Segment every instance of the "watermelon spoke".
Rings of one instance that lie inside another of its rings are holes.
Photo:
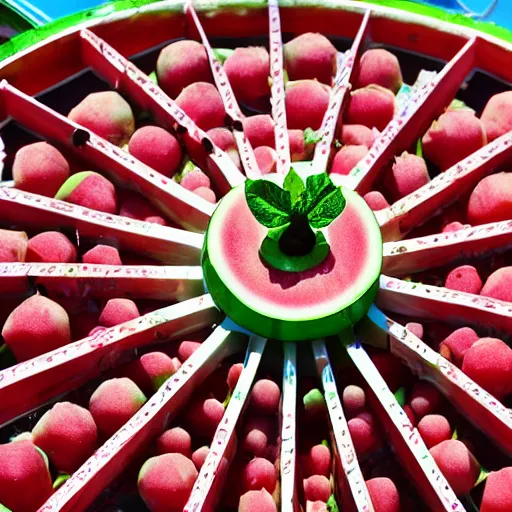
[[[377,295],[376,304],[384,310],[424,319],[441,320],[454,324],[473,325],[500,331],[506,333],[510,333],[512,329],[512,303],[502,301],[483,296],[460,292],[439,287],[406,281],[382,275],[380,281],[380,288]]]
[[[453,492],[447,481],[437,466],[417,430],[412,424],[368,355],[358,340],[346,346],[347,353],[369,386],[368,393],[368,399],[373,410],[386,430],[397,455],[407,469],[409,477],[414,481],[419,492],[427,505],[433,510],[455,511],[462,512],[464,508]]]
[[[260,363],[267,340],[258,336],[251,336],[247,349],[244,366],[223,417],[216,431],[209,451],[184,510],[188,512],[200,510],[213,510],[218,497],[218,493],[226,476],[228,466],[220,468],[223,460],[227,460],[228,445],[236,441],[234,437],[235,430],[246,406],[248,397]],[[228,464],[232,461],[228,460]]]
[[[269,45],[270,61],[271,93],[272,115],[275,122],[275,145],[278,157],[277,168],[277,173],[287,173],[289,169],[291,161],[287,123],[285,101],[284,67],[283,50],[279,6],[277,0],[268,0],[269,32]]]
[[[101,371],[108,369],[121,353],[164,339],[174,338],[195,332],[211,325],[220,319],[220,315],[208,294],[160,309],[124,323],[104,330],[100,330],[88,337],[8,368],[0,372],[0,400],[2,407],[0,414],[0,426],[44,403],[58,395],[76,388],[87,381],[99,375]]]
[[[376,337],[383,338],[381,345],[389,345],[389,350],[398,357],[419,377],[434,384],[477,428],[481,430],[508,454],[512,454],[512,411],[503,405],[495,398],[468,377],[457,367],[427,345],[404,327],[383,314],[379,309],[374,306],[369,312],[367,324],[360,329],[361,335],[368,342],[374,344]]]
[[[201,41],[206,50],[212,73],[214,78],[215,84],[221,96],[224,106],[226,112],[230,117],[233,123],[233,133],[238,149],[246,176],[252,179],[262,177],[250,142],[243,132],[242,123],[244,116],[240,109],[226,73],[222,65],[217,59],[209,42],[205,32],[194,8],[191,0],[187,0],[184,8],[186,13],[191,19],[200,36]]]
[[[512,221],[503,221],[473,227],[469,227],[453,232],[442,233],[416,238],[384,243],[383,264],[383,272],[388,275],[395,276],[402,276],[455,262],[462,259],[466,260],[509,248],[512,244]]]
[[[107,300],[112,298],[121,297],[136,299],[150,299],[176,301],[186,300],[204,294],[201,267],[120,265],[68,264],[36,263],[1,263],[0,274],[2,281],[0,296],[26,295],[35,287],[43,285],[49,297],[88,297]]]
[[[357,512],[370,512],[373,508],[366,484],[356,454],[348,428],[347,420],[345,416],[333,373],[326,346],[324,340],[315,340],[312,344],[318,374],[321,379],[326,403],[331,423],[335,447],[335,452],[343,473],[342,482],[342,502],[344,508],[351,509],[355,505]]]
[[[511,159],[512,155],[512,132],[508,132],[483,147],[436,177],[431,181],[411,194],[399,200],[388,208],[377,212],[377,216],[383,235],[384,240],[399,240],[415,227],[424,223],[441,209],[448,206],[473,187],[484,177]]]
[[[210,174],[221,192],[225,193],[245,180],[244,176],[225,152],[213,144],[205,132],[197,126],[187,114],[170,98],[140,70],[103,40],[85,28],[81,31],[82,53],[84,61],[94,69],[110,83],[118,88],[137,104],[151,112],[157,122],[168,129],[176,124],[186,130],[195,141],[202,144],[206,144],[211,151],[208,156],[216,165],[216,169]]]
[[[369,192],[374,182],[384,167],[394,155],[409,148],[427,129],[432,121],[453,98],[459,87],[475,63],[477,39],[473,36],[436,77],[415,90],[411,97],[402,110],[398,112],[374,143],[368,154],[352,171],[350,175],[353,181],[353,186],[361,195]]]
[[[127,152],[63,116],[12,86],[7,81],[1,81],[0,89],[6,113],[26,127],[52,141],[56,141],[72,150],[80,159],[84,159],[100,169],[117,183],[138,189],[170,218],[186,228],[196,231],[204,231],[214,209],[213,205],[187,190],[172,180],[160,174],[133,157]],[[78,145],[74,143],[76,130],[82,130],[87,141]]]
[[[312,166],[315,172],[322,172],[326,171],[332,146],[336,132],[346,104],[347,92],[350,92],[351,85],[354,80],[357,63],[362,52],[363,45],[369,28],[369,22],[371,11],[367,9],[351,48],[344,54],[338,53],[338,59],[337,72],[334,80],[334,84],[330,96],[329,105],[323,119],[320,130],[321,140],[316,144],[315,149]]]
[[[53,227],[60,229],[67,227],[78,230],[81,236],[98,240],[103,238],[115,240],[121,249],[141,254],[169,264],[198,264],[203,243],[203,235],[165,226],[101,212],[58,200],[10,188],[0,188],[0,216],[4,221],[16,226],[25,226],[49,229]]]
[[[284,351],[282,406],[281,444],[280,457],[281,493],[281,508],[282,512],[291,512],[296,510],[297,504],[296,481],[297,421],[296,414],[297,392],[297,352],[295,343],[285,342],[283,347]]]
[[[152,439],[161,433],[164,428],[187,402],[197,387],[215,368],[221,361],[241,348],[244,337],[226,330],[219,326],[190,357],[174,375],[170,377],[141,409],[81,466],[61,488],[40,508],[40,512],[59,510],[63,512],[67,511],[84,510],[92,503],[98,494],[114,480],[136,455],[146,447]]]

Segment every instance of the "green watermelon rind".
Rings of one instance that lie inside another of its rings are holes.
[[[263,302],[257,309],[253,303],[249,306],[244,299],[222,275],[222,267],[226,265],[222,260],[222,255],[216,252],[216,237],[209,236],[212,230],[222,229],[222,211],[227,211],[231,198],[236,196],[228,194],[221,202],[210,221],[205,237],[202,256],[203,273],[207,288],[217,306],[237,324],[246,329],[264,337],[285,341],[304,341],[331,336],[356,323],[364,317],[374,300],[378,289],[378,282],[382,265],[382,241],[380,230],[373,214],[364,201],[356,192],[346,191],[348,201],[355,201],[362,209],[362,217],[369,225],[368,235],[371,239],[368,246],[375,264],[371,272],[362,275],[358,285],[350,288],[357,288],[357,293],[351,296],[345,291],[348,298],[342,303],[331,301],[329,311],[326,305],[317,306],[313,315],[295,316],[293,308],[284,307],[279,315],[276,315],[277,306],[268,304],[268,312]]]

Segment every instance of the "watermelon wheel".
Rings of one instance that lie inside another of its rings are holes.
[[[463,26],[429,17],[436,10],[412,13],[381,5],[348,2],[303,4],[270,0],[267,4],[219,3],[214,6],[162,2],[126,9],[120,3],[29,32],[0,47],[0,107],[4,179],[0,192],[1,303],[4,345],[0,349],[0,504],[13,511],[148,510],[467,511],[511,510],[512,386],[510,264],[512,185],[506,172],[512,156],[511,92],[487,103],[492,94],[510,91],[510,33],[464,19]],[[183,57],[182,73],[166,84],[158,55],[171,41],[183,38],[202,43],[210,86],[187,102],[173,87],[194,67],[192,50]],[[60,162],[74,175],[50,194],[43,179],[35,191],[23,181],[21,147],[44,140],[56,148],[52,158],[31,153],[25,161]],[[319,179],[338,203],[304,202],[304,210],[274,209],[263,225],[253,207],[250,183],[296,202],[310,196]],[[231,48],[266,44],[270,56],[263,97],[247,93],[258,82],[255,74],[240,80]],[[156,148],[171,148],[171,142],[183,158],[171,171],[157,171],[160,160],[144,160]],[[321,39],[304,47],[282,44],[308,31],[326,34],[337,50]],[[109,90],[116,112],[103,120],[111,104],[80,103],[90,93]],[[250,133],[246,120],[258,114],[270,114],[270,141],[263,145],[264,123]],[[132,134],[143,126],[158,126],[161,139],[143,139],[137,150]],[[372,66],[372,46],[389,48]],[[284,228],[271,241],[271,252],[262,247],[273,229]],[[286,185],[292,167],[299,178],[294,187]],[[299,253],[281,240],[286,231]]]

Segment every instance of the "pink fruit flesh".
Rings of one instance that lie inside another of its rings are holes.
[[[95,451],[97,439],[97,427],[90,412],[84,408],[69,402],[62,402],[54,405],[52,409],[46,412],[34,427],[32,434],[34,444],[44,451],[55,468],[63,472],[71,474]]]
[[[201,345],[201,343],[194,341],[182,341],[179,345],[177,354],[179,359],[182,363],[186,361]]]
[[[261,173],[264,174],[268,174],[276,171],[277,162],[278,158],[276,151],[270,147],[264,146],[258,146],[254,151],[255,158]]]
[[[512,218],[512,174],[503,172],[483,178],[474,189],[470,196],[467,208],[467,215],[469,223],[473,225],[479,225],[494,222],[504,221]]]
[[[397,157],[392,167],[392,171],[387,181],[388,188],[395,199],[399,199],[408,195],[428,183],[430,179],[425,161],[419,156],[404,152],[401,156]]]
[[[164,175],[170,177],[177,171],[183,156],[181,147],[177,139],[171,134],[162,128],[155,126],[144,126],[135,131],[133,135],[130,139],[128,149],[131,155],[150,167]]]
[[[486,132],[488,141],[492,141],[511,130],[512,130],[512,91],[505,91],[505,92],[498,94],[492,96],[489,100],[481,115],[481,120]]]
[[[172,453],[150,458],[144,464],[139,472],[138,483],[139,493],[151,512],[181,512],[185,506],[198,474],[193,462],[182,454]]]
[[[145,354],[124,366],[121,373],[124,377],[128,377],[148,396],[157,390],[169,377],[175,373],[178,369],[174,361],[167,354],[160,352],[150,352]]]
[[[234,389],[242,372],[243,368],[243,363],[236,363],[231,366],[228,373],[227,380],[228,386],[231,393]]]
[[[431,414],[423,417],[418,424],[417,428],[428,449],[444,441],[451,439],[452,435],[452,430],[447,419],[443,416],[435,414]]]
[[[13,231],[0,229],[0,263],[15,262],[21,262],[25,261],[26,254],[28,243],[28,239],[26,233],[24,232]]]
[[[134,219],[145,221],[150,217],[158,217],[161,212],[154,207],[141,195],[131,192],[123,191],[122,199],[119,210],[119,215]]]
[[[56,148],[45,142],[38,142],[23,147],[16,153],[12,168],[12,173],[16,188],[26,191],[53,198],[69,176],[70,172],[69,164],[64,157]]]
[[[452,290],[455,290],[467,293],[479,294],[482,288],[482,282],[475,267],[468,265],[465,265],[458,267],[451,271],[446,278],[445,283],[445,287]]]
[[[350,101],[345,114],[345,122],[348,124],[360,124],[372,128],[374,127],[382,131],[394,116],[395,104],[395,98],[392,92],[386,89],[376,85],[372,85],[359,89],[351,93]]]
[[[215,433],[216,429],[222,418],[224,413],[224,406],[216,399],[210,398],[208,399],[197,399],[192,402],[185,413],[186,424],[189,431],[193,435],[206,437],[211,439]]]
[[[82,257],[83,263],[88,264],[122,265],[122,263],[119,252],[115,247],[104,245],[99,244],[85,253]]]
[[[434,413],[441,401],[441,396],[438,390],[427,382],[417,382],[414,386],[411,393],[409,404],[417,418],[420,419],[429,414]]]
[[[69,119],[81,125],[114,144],[121,147],[127,143],[134,132],[135,128],[135,123],[131,107],[121,95],[114,91],[104,91],[90,94],[68,113]]]
[[[243,120],[243,127],[244,133],[254,149],[260,146],[267,146],[275,149],[275,124],[271,116],[266,114],[261,114],[248,117]]]
[[[354,417],[365,409],[366,402],[366,398],[364,390],[358,386],[354,385],[350,385],[345,387],[342,398],[343,402],[343,407],[346,414],[349,418]]]
[[[406,328],[419,339],[423,339],[424,332],[423,325],[419,323],[411,322],[406,324]]]
[[[318,501],[327,502],[330,496],[331,492],[331,488],[330,481],[325,476],[317,475],[313,475],[303,481],[304,493],[305,499],[309,501]]]
[[[279,387],[275,382],[267,379],[259,379],[254,385],[251,391],[250,402],[250,407],[255,411],[261,414],[276,414],[278,411],[281,394]]]
[[[479,149],[487,143],[487,139],[482,122],[475,116],[473,112],[462,110],[453,111],[449,110],[440,116],[438,120],[434,122],[422,139],[423,151],[425,157],[440,167],[443,171],[455,164]]]
[[[215,86],[209,83],[203,82],[196,82],[184,88],[175,101],[185,112],[201,129],[206,130],[224,125],[226,115],[221,97]]]
[[[448,440],[442,442],[429,450],[436,463],[457,496],[461,496],[469,492],[473,487],[480,473],[480,466],[474,457],[464,444],[457,440]]]
[[[336,154],[333,161],[330,172],[344,175],[348,175],[352,170],[368,153],[368,148],[365,146],[343,146]]]
[[[507,467],[498,471],[490,473],[486,480],[480,508],[480,512],[507,512],[512,510],[512,467]]]
[[[378,191],[371,191],[364,195],[364,198],[369,207],[374,211],[377,211],[386,208],[390,206],[388,202],[382,193]]]
[[[216,197],[215,193],[210,188],[204,187],[199,187],[193,191],[195,194],[209,202],[215,204],[217,200]]]
[[[95,391],[90,398],[89,409],[94,419],[100,433],[107,438],[111,436],[129,420],[146,402],[146,398],[142,392],[133,381],[127,378],[117,378],[103,382]]]
[[[2,335],[6,344],[11,348],[18,362],[24,361],[66,345],[71,342],[71,334],[68,314],[59,304],[45,297],[38,295],[34,295],[26,300],[13,310],[3,326]]]
[[[480,292],[480,295],[508,302],[512,302],[512,267],[504,267],[497,270],[489,276]]]
[[[270,71],[270,59],[267,50],[263,47],[253,47],[241,48],[236,49],[227,59],[224,64],[224,68],[236,98],[239,103],[245,103],[251,106],[260,99],[268,97],[270,93],[270,87],[268,78]]]
[[[176,98],[182,91],[186,87],[196,82],[213,82],[213,78],[210,67],[206,51],[203,45],[193,40],[182,40],[171,43],[162,50],[159,55],[156,66],[156,71],[159,84],[166,93],[172,98]]]
[[[273,493],[277,482],[277,476],[275,467],[271,462],[263,458],[253,458],[244,468],[241,476],[242,480],[242,485],[245,491],[266,489],[269,493]]]
[[[453,232],[458,231],[465,228],[466,226],[461,223],[456,221],[457,222],[452,222],[444,226],[442,230],[443,233],[448,232]]]
[[[362,125],[352,124],[343,124],[341,134],[341,140],[344,145],[364,145],[370,148],[373,144],[375,138],[374,134],[371,129],[366,126]]]
[[[113,214],[117,214],[117,197],[114,185],[101,175],[95,174],[91,174],[81,181],[79,185],[64,199],[73,204],[107,213]]]
[[[265,490],[261,490],[259,491],[249,491],[242,495],[239,503],[238,512],[277,512],[277,507],[271,495]]]
[[[209,450],[208,446],[202,446],[193,452],[191,458],[197,470],[200,471],[200,470],[204,463],[209,452]]]
[[[300,129],[304,130],[309,127],[314,130],[319,129],[328,106],[329,100],[329,93],[326,87],[319,83],[312,80],[301,80],[296,82],[288,83],[286,87],[286,106],[288,129]]]
[[[440,347],[440,352],[442,356],[451,361],[456,365],[460,367],[462,364],[463,358],[468,349],[479,339],[478,336],[474,330],[468,327],[464,327],[456,330],[441,342]]]
[[[284,51],[285,67],[290,80],[315,79],[330,86],[332,81],[332,78],[336,72],[336,57],[337,53],[336,49],[328,39],[324,35],[317,33],[304,33],[284,45],[283,49]]]
[[[99,320],[100,325],[107,327],[112,327],[139,317],[140,314],[136,305],[131,299],[122,299],[112,299],[108,301],[101,313]]]
[[[397,488],[391,479],[385,477],[371,478],[366,483],[375,512],[400,512],[401,509],[400,504],[400,497]]]
[[[402,76],[400,66],[397,58],[390,52],[384,49],[369,49],[361,57],[359,64],[359,69],[356,84],[356,88],[365,87],[372,84],[376,84],[391,90],[395,94],[397,93],[402,84]]]
[[[358,457],[362,457],[372,452],[378,448],[382,441],[379,435],[374,428],[365,421],[359,418],[353,418],[348,421],[349,431]]]
[[[184,175],[180,183],[186,189],[191,191],[195,190],[200,187],[204,187],[209,188],[211,184],[210,180],[207,175],[198,169],[194,169],[194,170]]]
[[[49,498],[53,491],[51,477],[43,457],[30,440],[22,440],[0,445],[0,503],[14,512],[20,511],[35,512]]]
[[[409,405],[404,405],[403,409],[412,425],[415,426],[417,425],[417,420],[415,415],[412,409]]]
[[[320,475],[325,477],[329,477],[331,470],[331,455],[328,447],[322,444],[318,444],[311,447],[309,451],[302,459],[304,465],[303,469],[305,476]]]
[[[309,160],[313,154],[314,144],[306,144],[304,138],[304,132],[301,130],[295,129],[293,130],[288,130],[289,143],[291,159],[292,162]]]
[[[192,456],[192,440],[190,434],[184,429],[180,427],[174,427],[166,431],[157,438],[156,442],[158,454],[171,453],[180,453],[189,458]]]
[[[503,398],[512,391],[512,350],[507,344],[500,340],[495,338],[483,338],[472,344],[463,357],[462,371],[483,388],[499,400]]]
[[[75,247],[66,236],[59,232],[53,231],[48,231],[35,236],[29,240],[27,250],[25,261],[30,262],[59,263],[72,263],[76,262],[77,254]]]

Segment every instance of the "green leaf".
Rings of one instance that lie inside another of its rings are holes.
[[[329,498],[327,502],[327,507],[329,511],[330,512],[339,512],[339,508],[338,508],[336,500],[334,494],[332,494]]]
[[[265,261],[271,266],[276,269],[288,272],[299,272],[307,270],[316,266],[325,260],[329,252],[329,246],[322,232],[317,230],[316,235],[316,243],[311,252],[303,256],[289,256],[284,254],[280,249],[279,244],[279,240],[284,231],[288,228],[289,224],[283,226],[269,231],[260,248],[260,254]]]
[[[293,210],[296,210],[296,205],[301,202],[305,201],[305,195],[306,189],[304,183],[300,177],[295,171],[293,166],[288,173],[284,181],[283,186],[284,190],[290,192],[292,202],[292,206]]]
[[[319,131],[315,131],[311,128],[309,127],[304,130],[303,139],[304,137],[304,142],[306,145],[318,143],[322,138],[321,132],[318,130]]]
[[[422,140],[420,137],[417,142],[416,149],[416,155],[422,157],[423,157],[422,144]]]
[[[404,387],[400,387],[394,394],[395,398],[400,406],[402,407],[404,406],[406,402],[405,397],[405,389]]]
[[[224,63],[231,54],[233,54],[234,50],[233,49],[219,48],[214,48],[213,51],[215,57],[221,64],[225,64]]]
[[[310,212],[321,200],[335,190],[336,186],[332,182],[327,173],[317,174],[308,176],[306,183],[307,201],[306,212]]]
[[[57,489],[67,481],[70,477],[70,475],[66,473],[59,473],[59,474],[53,484],[53,489],[55,490]]]
[[[316,205],[308,214],[308,220],[312,228],[322,228],[327,226],[341,214],[345,207],[346,201],[341,191],[341,188],[336,188],[320,201]]]
[[[481,483],[486,480],[488,476],[490,473],[490,471],[487,471],[482,465],[481,468],[479,476],[477,480],[474,485],[474,487],[478,486]]]
[[[9,509],[0,503],[0,512],[11,512],[11,509]]]
[[[266,180],[250,180],[248,179],[245,184],[245,193],[248,206],[258,222],[268,228],[274,228],[282,226],[290,221],[290,215],[292,211],[291,198],[290,192],[282,189],[273,182]]]
[[[156,71],[152,71],[149,75],[148,77],[154,84],[158,85],[158,80],[157,76]]]

